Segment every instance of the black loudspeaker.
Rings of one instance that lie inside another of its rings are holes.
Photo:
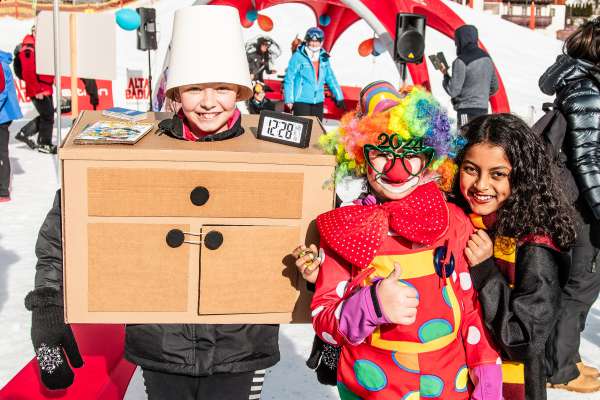
[[[141,7],[136,9],[141,18],[141,23],[137,30],[137,49],[145,51],[146,50],[157,50],[156,25],[156,12],[154,8],[147,8]]]
[[[425,47],[425,38],[426,20],[425,16],[418,14],[398,13],[396,23],[396,37],[394,49],[394,60],[398,63],[422,63]]]

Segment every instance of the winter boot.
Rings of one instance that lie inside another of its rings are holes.
[[[24,143],[29,147],[32,149],[36,149],[38,147],[36,143],[30,138],[23,133],[23,131],[19,131],[15,136],[15,139],[20,141]]]
[[[600,376],[600,371],[597,369],[593,367],[586,365],[582,362],[580,362],[576,364],[578,369],[582,375],[584,375],[588,376],[592,378],[599,378]]]
[[[57,152],[57,147],[56,145],[48,144],[43,144],[38,146],[38,152],[48,154],[56,154]]]
[[[583,393],[590,393],[600,391],[600,380],[581,374],[575,379],[570,381],[566,384],[553,384],[552,388],[565,390],[574,392]]]

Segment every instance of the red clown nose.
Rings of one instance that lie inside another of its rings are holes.
[[[412,166],[408,159],[397,158],[392,166],[393,160],[388,160],[385,165],[384,168],[385,173],[384,174],[387,180],[393,183],[402,183],[408,180],[412,175],[407,171],[412,171]]]

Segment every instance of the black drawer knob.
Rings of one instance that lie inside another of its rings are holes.
[[[190,195],[190,199],[193,204],[197,206],[201,206],[205,204],[209,199],[209,192],[207,188],[200,186],[192,190],[191,194]]]
[[[204,243],[205,247],[211,250],[215,250],[217,249],[222,245],[223,241],[223,236],[220,232],[216,231],[210,231],[205,235],[204,239]]]
[[[182,245],[185,239],[184,234],[181,230],[177,229],[172,229],[167,233],[166,238],[166,243],[167,243],[169,247],[176,248]]]

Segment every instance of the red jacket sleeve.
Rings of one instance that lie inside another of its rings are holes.
[[[311,306],[312,323],[317,335],[327,343],[340,346],[345,345],[346,341],[338,329],[340,313],[343,306],[343,299],[350,288],[351,272],[350,267],[323,242],[321,242],[321,246],[324,256],[316,283],[316,287]]]
[[[453,253],[455,257],[455,274],[453,278],[458,296],[461,300],[463,313],[460,331],[465,349],[468,367],[472,369],[478,365],[500,363],[499,355],[489,333],[485,327],[481,307],[475,290],[474,290],[464,250],[471,234],[474,230],[470,220],[457,206],[453,211],[454,217],[451,221],[455,234],[456,244]]]
[[[3,93],[5,89],[5,75],[3,70],[3,66],[0,62],[0,95],[3,94]]]

